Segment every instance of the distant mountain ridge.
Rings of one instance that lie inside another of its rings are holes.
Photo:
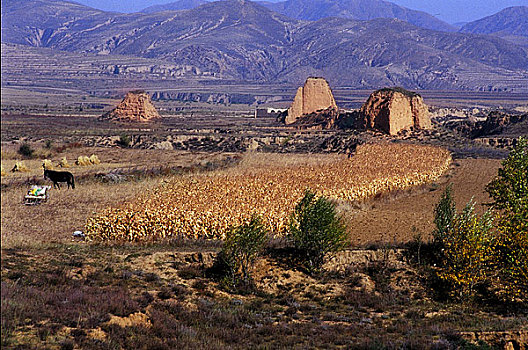
[[[528,6],[517,6],[507,8],[493,15],[465,24],[459,31],[467,33],[490,34],[503,34],[521,36],[528,36]]]
[[[152,13],[164,11],[174,11],[192,9],[205,4],[208,1],[202,0],[181,0],[165,4],[157,5],[150,6],[140,11],[140,12],[145,13]]]
[[[487,34],[497,36],[503,38],[516,44],[528,47],[528,6],[517,6],[507,8],[495,14],[466,24],[460,28],[460,32],[468,33]]]
[[[368,20],[378,18],[394,18],[402,20],[423,28],[444,31],[456,31],[456,28],[442,21],[427,13],[406,8],[387,1],[379,0],[288,0],[280,2],[257,1],[257,3],[279,13],[294,19],[315,21],[327,17],[337,17],[361,20]],[[152,13],[160,11],[191,9],[204,4],[206,0],[180,0],[175,2],[162,5],[158,5],[145,8],[140,12],[147,13]]]
[[[393,18],[405,21],[416,26],[428,29],[444,31],[456,31],[456,28],[444,22],[425,12],[413,10],[403,7],[387,1],[379,0],[288,0],[274,3],[265,1],[259,3],[277,12],[296,19],[314,21],[329,17],[336,17],[360,20],[369,20],[379,18]]]
[[[121,55],[166,62],[170,69],[161,68],[158,63],[144,68],[145,75],[150,72],[206,79],[300,84],[308,75],[324,76],[335,85],[359,87],[372,87],[399,85],[414,89],[507,89],[512,78],[522,81],[528,74],[528,50],[493,36],[427,30],[396,19],[380,18],[368,21],[339,18],[327,18],[313,22],[294,20],[250,1],[232,0],[207,3],[191,10],[148,13],[119,14],[100,11],[69,2],[54,0],[26,0],[24,9],[17,6],[18,0],[2,1],[2,42],[49,48],[80,54]],[[123,74],[128,68],[116,65],[114,74]]]

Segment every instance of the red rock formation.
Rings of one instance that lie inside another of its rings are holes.
[[[128,122],[147,122],[152,120],[161,118],[151,101],[150,96],[145,91],[137,90],[128,92],[124,98],[117,107],[101,116],[101,119]]]
[[[377,129],[385,132],[391,135],[395,135],[401,131],[413,127],[416,129],[427,129],[431,128],[431,122],[428,109],[420,95],[400,88],[391,88],[389,89],[383,89],[373,92],[360,111],[360,126],[369,129]]]
[[[288,114],[285,119],[285,124],[289,125],[294,123],[304,115],[310,114],[321,110],[334,109],[337,111],[337,107],[331,90],[327,81],[323,78],[317,78],[310,77],[306,81],[303,87],[299,87],[296,94],[293,102],[291,106],[288,110]]]

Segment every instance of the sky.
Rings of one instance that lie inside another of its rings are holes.
[[[514,6],[528,6],[528,0],[390,0],[394,3],[406,7],[427,12],[449,23],[467,22],[491,15],[507,7]],[[135,12],[152,5],[172,2],[176,0],[122,0],[118,1],[114,0],[74,0],[74,1],[96,8],[109,11],[128,12]],[[280,1],[278,0],[267,0],[274,2]]]

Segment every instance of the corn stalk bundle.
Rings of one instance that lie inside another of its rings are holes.
[[[175,177],[156,189],[144,193],[132,202],[117,208],[108,208],[88,220],[86,226],[87,238],[101,240],[115,240],[140,241],[161,239],[171,237],[223,239],[229,228],[247,222],[253,214],[259,214],[270,230],[279,235],[286,233],[289,216],[307,188],[333,199],[347,201],[363,200],[382,193],[435,181],[448,170],[451,160],[449,152],[436,147],[399,144],[361,145],[353,158],[340,157],[331,162],[323,162],[319,164],[298,164],[266,167],[238,168],[205,174],[197,174]]]

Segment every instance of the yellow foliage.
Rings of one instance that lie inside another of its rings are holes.
[[[503,298],[507,300],[517,300],[523,302],[528,302],[528,212],[526,204],[522,213],[504,213],[498,217],[498,228],[494,246],[495,252],[494,260],[499,267],[499,283],[498,294]],[[524,203],[528,204],[528,200]]]
[[[3,164],[1,167],[1,176],[6,176],[7,174],[4,169]]]
[[[477,285],[485,283],[489,281],[489,272],[493,262],[493,249],[492,218],[489,212],[479,217],[474,213],[474,202],[470,201],[466,206],[463,212],[454,216],[452,224],[450,228],[443,237],[443,255],[442,268],[439,272],[439,277],[454,287],[453,290],[464,298],[472,295]]]
[[[285,233],[291,212],[308,187],[326,197],[347,201],[362,200],[380,193],[422,184],[436,180],[448,170],[451,160],[449,152],[440,148],[399,144],[380,145],[364,145],[358,148],[356,155],[350,160],[344,156],[338,160],[317,165],[297,164],[279,166],[270,164],[260,167],[248,168],[240,167],[236,169],[204,174],[198,174],[176,177],[152,191],[142,194],[133,202],[118,208],[109,208],[88,220],[86,226],[87,236],[93,239],[107,240],[114,239],[134,241],[160,239],[167,237],[207,238],[224,238],[228,229],[248,221],[253,214],[260,215],[265,225],[278,235]]]

